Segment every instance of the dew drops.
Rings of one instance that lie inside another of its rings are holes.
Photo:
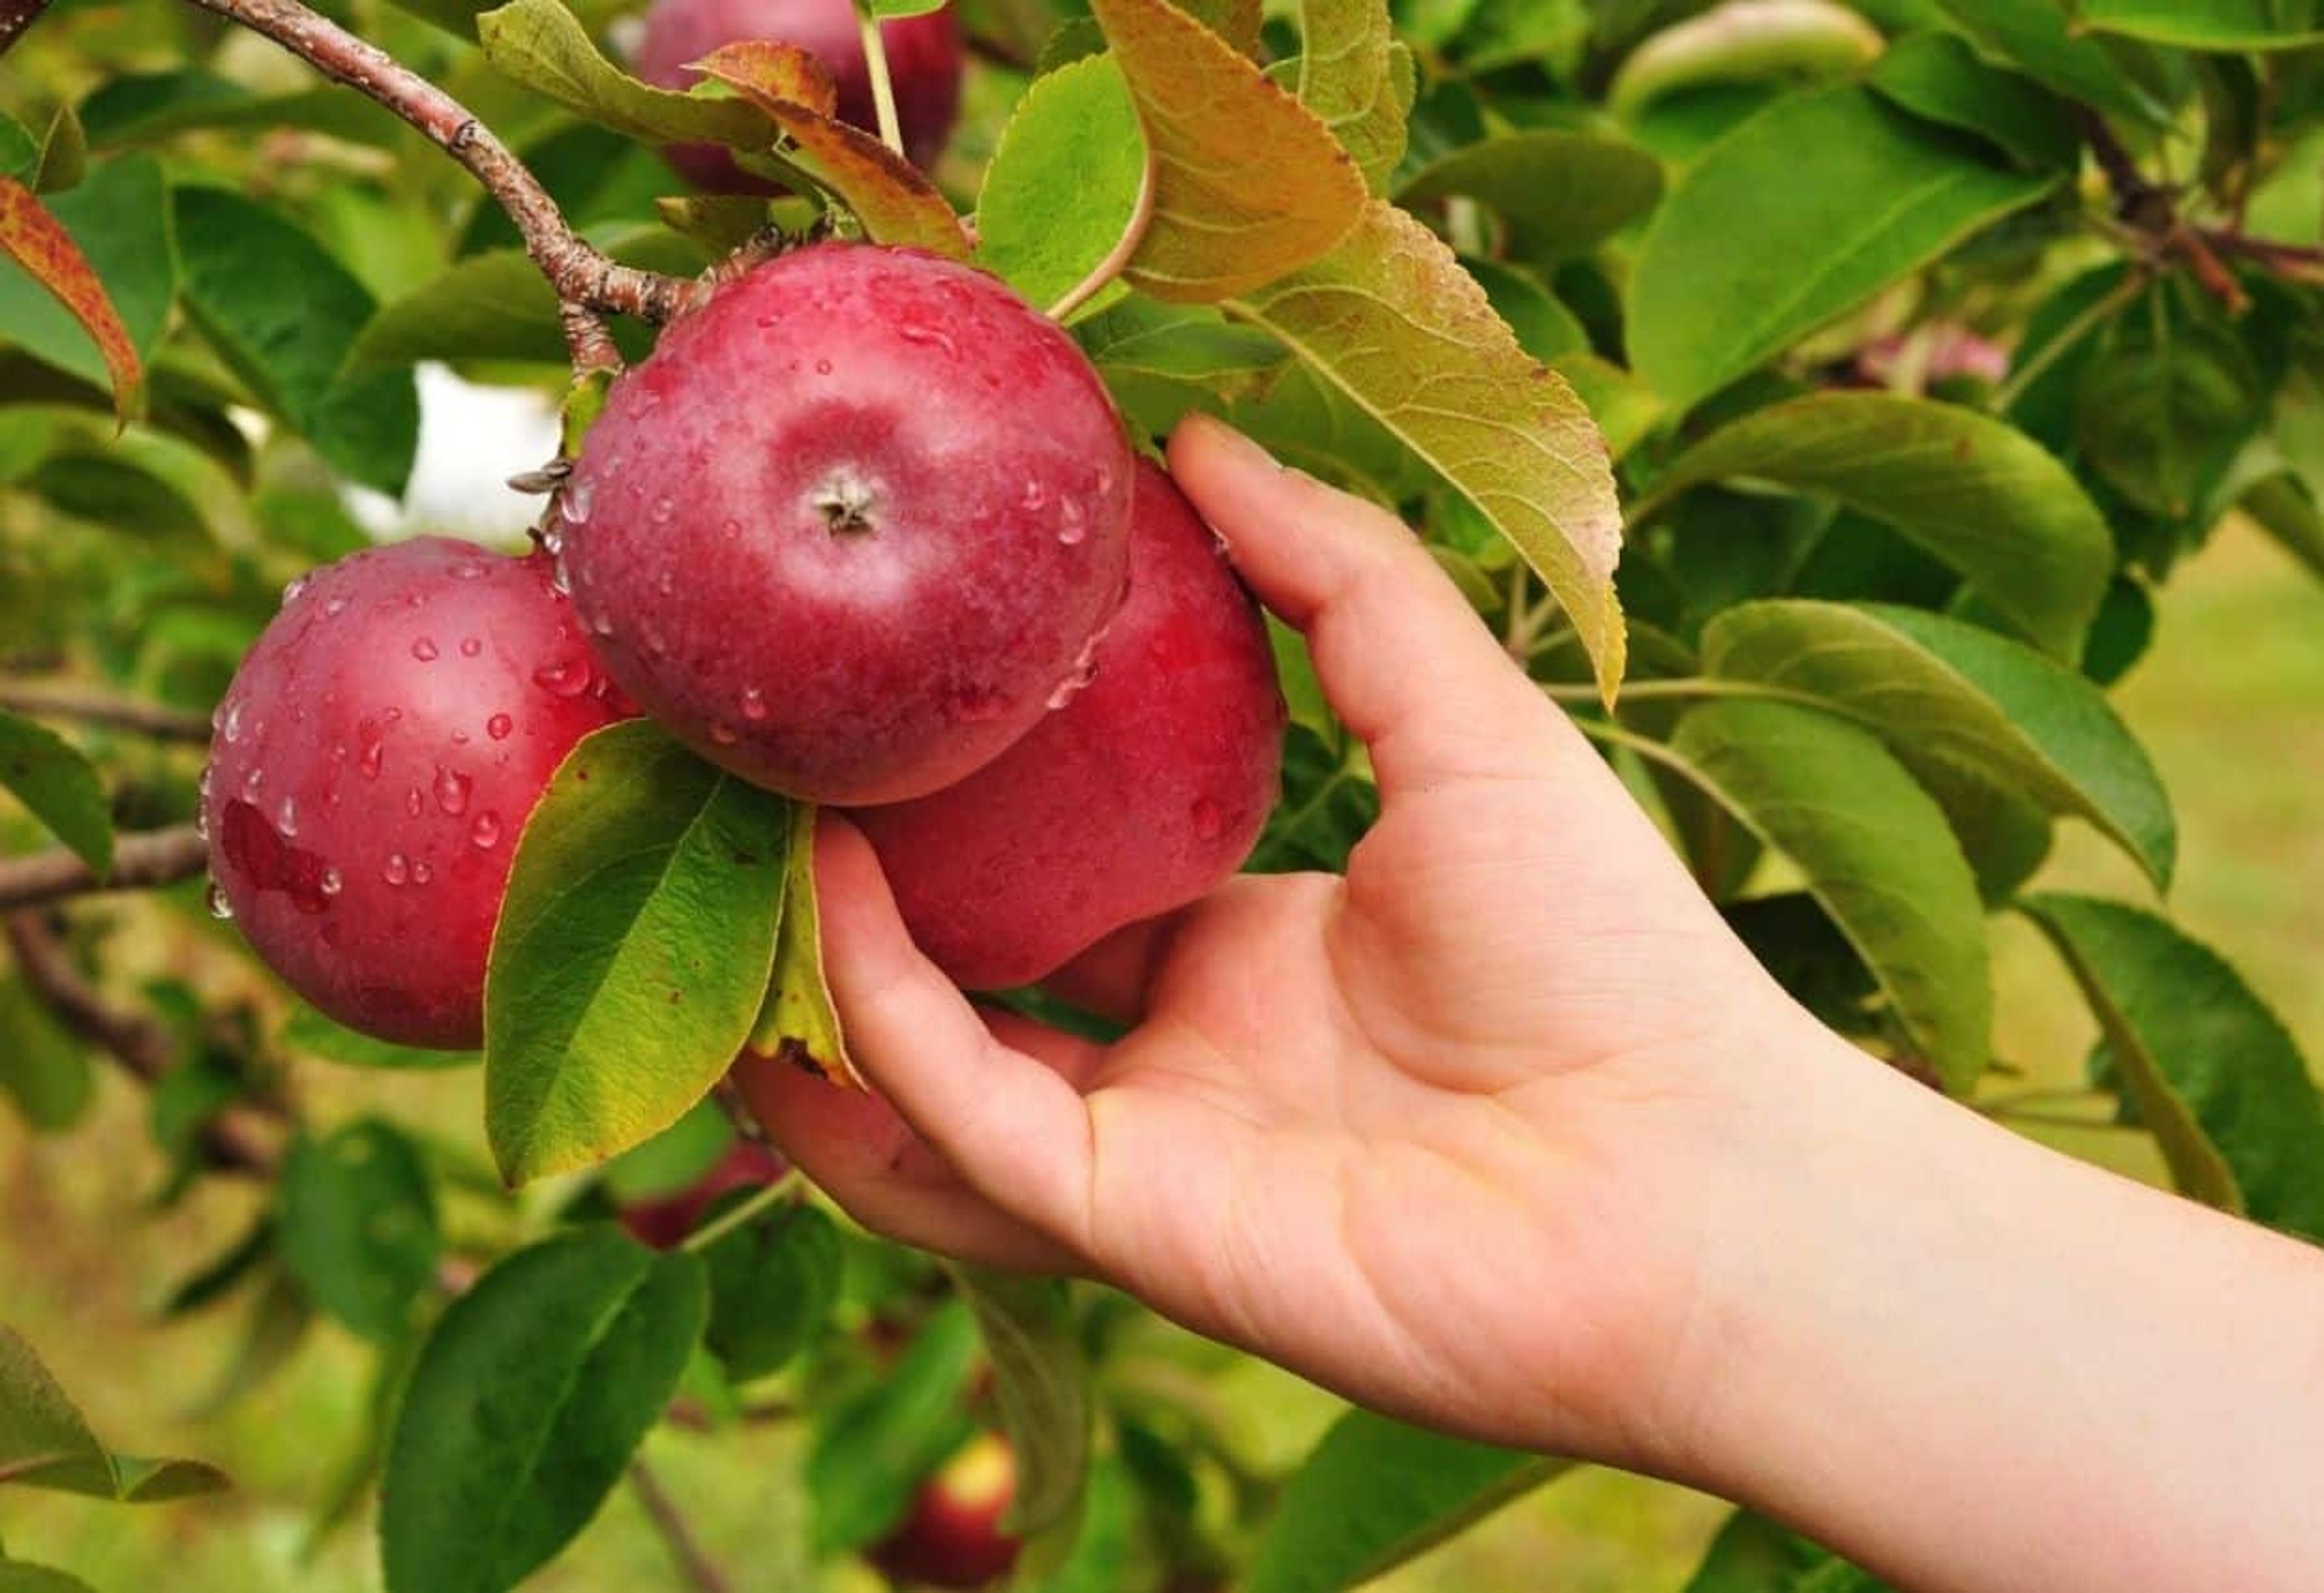
[[[263,783],[264,774],[263,768],[254,767],[247,771],[242,783],[243,794],[246,797],[254,799]]]
[[[382,771],[383,761],[383,743],[376,740],[366,741],[357,761],[358,769],[365,778],[376,779]]]
[[[738,539],[742,529],[739,519],[729,518],[722,522],[721,532],[724,537],[729,539]]]
[[[214,782],[214,766],[206,763],[200,772],[198,782],[198,794],[206,802],[212,792]]]
[[[601,637],[609,637],[613,635],[614,628],[610,612],[600,611],[590,622],[590,628],[594,633]]]
[[[656,499],[650,506],[650,518],[655,525],[666,525],[672,518],[675,509],[673,499],[664,496]]]
[[[426,662],[434,661],[439,655],[436,643],[430,638],[421,637],[412,643],[410,650],[412,658],[418,661]]]
[[[480,638],[471,637],[463,640],[459,645],[459,651],[462,657],[472,658],[479,657],[483,649],[483,643]]]
[[[450,572],[456,579],[471,580],[480,578],[487,573],[487,566],[480,560],[470,559],[462,561],[453,566]]]
[[[1067,498],[1061,506],[1061,518],[1056,538],[1060,544],[1069,547],[1080,544],[1087,534],[1084,511],[1076,501]]]
[[[560,529],[552,526],[543,532],[541,539],[542,548],[553,558],[561,557],[565,547],[565,537]]]
[[[897,327],[898,333],[905,340],[914,344],[939,348],[948,357],[956,356],[957,349],[951,336],[945,332],[938,327],[905,322]]]
[[[193,825],[198,837],[206,841],[209,836],[209,824],[207,806],[198,807],[194,816]]]
[[[326,618],[337,618],[346,610],[347,603],[344,598],[333,597],[325,602],[323,612]]]
[[[413,884],[420,886],[429,885],[434,874],[431,866],[423,861],[413,861],[410,869],[410,878]]]
[[[470,828],[469,838],[473,845],[481,850],[490,850],[496,846],[503,834],[502,822],[494,813],[486,810],[476,816]]]
[[[383,867],[383,879],[391,886],[401,886],[408,882],[410,877],[410,861],[400,851],[390,854]]]
[[[1225,815],[1217,803],[1208,798],[1200,798],[1193,804],[1190,810],[1190,817],[1196,837],[1205,841],[1216,840],[1224,831]]]
[[[537,685],[558,696],[569,698],[580,695],[586,692],[592,683],[592,669],[586,658],[576,657],[549,662],[535,669],[532,678]]]
[[[277,813],[276,828],[284,838],[294,838],[299,833],[299,814],[295,797],[286,796],[280,804]]]
[[[832,373],[834,368],[832,360],[826,358],[818,358],[816,363],[816,373],[822,375],[828,375]]]
[[[741,710],[743,719],[752,723],[763,722],[770,712],[761,688],[753,686],[745,689],[742,695]]]
[[[222,722],[218,728],[225,741],[230,743],[235,742],[240,737],[243,716],[241,704],[233,701],[226,705]]]
[[[591,512],[594,493],[594,483],[587,478],[574,478],[567,481],[559,501],[560,513],[565,521],[575,526],[585,525]]]
[[[322,895],[327,898],[337,897],[344,888],[344,880],[339,870],[334,866],[326,866],[318,879],[318,887]]]
[[[221,921],[231,920],[235,915],[233,905],[223,887],[214,879],[207,886],[206,903],[210,916]]]
[[[456,771],[438,766],[434,783],[434,793],[438,806],[447,815],[456,816],[466,811],[473,785],[472,778]]]
[[[403,711],[399,707],[392,706],[383,710],[383,718],[391,724],[399,722],[403,716]]]
[[[404,805],[408,816],[420,817],[425,812],[425,796],[417,786],[408,788]]]
[[[552,568],[550,582],[552,590],[559,596],[570,597],[573,589],[568,567],[561,556],[556,557]]]
[[[285,585],[281,593],[281,604],[286,607],[295,602],[308,590],[309,584],[309,577],[302,576],[294,578]]]
[[[714,743],[723,746],[733,745],[738,739],[738,733],[733,727],[722,721],[713,723],[708,732],[709,738]]]
[[[1019,501],[1019,506],[1027,511],[1037,511],[1047,506],[1048,499],[1047,490],[1042,482],[1036,478],[1028,478],[1025,483]]]
[[[676,583],[674,572],[666,570],[660,576],[658,583],[658,589],[660,594],[666,597],[673,595],[675,592]]]
[[[505,740],[512,732],[513,723],[512,717],[505,714],[496,714],[488,720],[485,727],[489,737],[494,741]]]

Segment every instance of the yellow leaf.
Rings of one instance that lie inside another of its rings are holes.
[[[791,807],[786,883],[777,933],[772,983],[747,1047],[754,1054],[807,1068],[833,1082],[861,1089],[865,1086],[849,1057],[825,971],[814,870],[814,828],[818,809],[813,804],[795,803]]]
[[[1529,357],[1451,250],[1422,224],[1385,201],[1372,201],[1361,226],[1333,253],[1293,275],[1228,303],[1229,313],[1262,327],[1397,437],[1508,539],[1557,596],[1594,665],[1600,691],[1610,702],[1624,669],[1625,631],[1612,578],[1622,542],[1620,515],[1607,447],[1583,404],[1563,379]]]

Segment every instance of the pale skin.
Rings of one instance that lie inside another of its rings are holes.
[[[1170,468],[1266,605],[1305,633],[1333,705],[1372,750],[1384,806],[1345,874],[1239,878],[1194,906],[1106,941],[1052,982],[1076,1001],[1134,1027],[1104,1047],[972,1006],[911,946],[862,838],[826,822],[817,852],[831,984],[871,1097],[772,1068],[749,1081],[787,1152],[853,1214],[892,1236],[980,1260],[1105,1279],[1194,1329],[1255,1351],[1370,1406],[1464,1435],[1639,1469],[1724,1494],[1781,1517],[1904,1588],[1932,1590],[2313,1589],[2324,1566],[2324,1257],[2292,1241],[2053,1155],[1947,1102],[1825,1031],[1759,970],[1600,758],[1508,658],[1403,525],[1276,463],[1222,426],[1193,419],[1172,439]]]

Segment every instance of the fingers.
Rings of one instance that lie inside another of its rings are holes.
[[[1342,719],[1370,749],[1384,791],[1468,778],[1495,778],[1536,769],[1545,756],[1580,750],[1579,737],[1508,657],[1409,529],[1384,511],[1280,466],[1259,446],[1199,412],[1188,416],[1171,440],[1168,461],[1176,480],[1228,545],[1237,568],[1266,604],[1305,635],[1321,679]]]
[[[854,827],[827,814],[816,826],[817,891],[827,974],[852,1059],[914,1132],[994,1208],[1068,1250],[1083,1248],[1093,1157],[1091,1120],[1076,1085],[1051,1066],[1000,1038],[965,999],[911,943],[872,849]],[[1031,1038],[1027,1028],[1003,1025],[1015,1038]],[[1051,1052],[1065,1061],[1079,1054]]]

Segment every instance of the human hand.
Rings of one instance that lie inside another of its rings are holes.
[[[885,1101],[774,1064],[748,1069],[742,1083],[788,1156],[868,1225],[927,1246],[1010,1266],[1084,1273],[1119,1284],[1187,1325],[1261,1353],[1367,1403],[1479,1435],[1666,1468],[1678,1463],[1695,1394],[1690,1340],[1721,1186],[1754,1099],[1749,1060],[1812,1025],[1758,969],[1602,760],[1502,651],[1409,531],[1384,512],[1287,471],[1223,427],[1195,419],[1173,441],[1172,469],[1264,603],[1305,633],[1333,704],[1372,753],[1383,810],[1345,873],[1239,878],[1201,903],[1112,936],[1050,982],[1056,990],[1133,1028],[1110,1047],[972,1006],[912,946],[862,838],[826,822],[817,860],[830,978],[854,1056]]]

